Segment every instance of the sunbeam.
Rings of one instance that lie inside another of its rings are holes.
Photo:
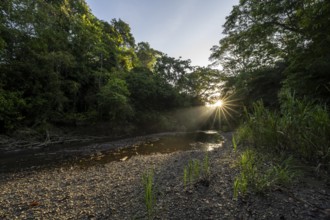
[[[237,108],[236,100],[233,99],[229,96],[225,96],[223,97],[214,99],[214,97],[212,97],[212,102],[208,102],[204,105],[208,108],[208,113],[212,119],[211,120],[211,128],[213,129],[217,127],[221,128],[224,121],[228,124],[230,119],[234,119],[234,113],[238,113],[235,109],[236,106]]]

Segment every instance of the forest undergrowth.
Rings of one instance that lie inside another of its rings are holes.
[[[315,175],[328,172],[330,167],[330,140],[328,134],[330,134],[330,118],[326,107],[312,103],[306,100],[302,100],[295,98],[294,93],[288,92],[284,92],[280,95],[281,103],[280,111],[271,111],[265,108],[261,101],[257,102],[253,105],[252,113],[245,112],[246,116],[245,122],[240,126],[233,137],[233,145],[235,150],[239,146],[241,154],[238,161],[238,165],[240,169],[240,173],[236,178],[234,184],[234,193],[236,198],[240,193],[245,194],[249,191],[262,192],[283,186],[288,186],[302,175],[301,163],[305,167],[312,167]]]

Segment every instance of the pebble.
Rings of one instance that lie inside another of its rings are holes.
[[[278,191],[271,192],[266,196],[251,195],[243,199],[232,200],[232,182],[237,174],[237,167],[228,166],[228,161],[236,159],[230,147],[225,144],[215,152],[209,152],[211,179],[209,186],[200,191],[201,183],[197,183],[185,191],[183,184],[183,170],[190,159],[203,159],[204,155],[203,151],[177,152],[163,155],[159,154],[146,156],[138,155],[124,161],[108,163],[102,166],[92,166],[82,169],[76,166],[65,167],[43,170],[6,174],[0,174],[0,219],[123,219],[146,218],[147,214],[144,202],[142,175],[146,171],[154,168],[156,200],[154,209],[155,213],[155,219],[299,219],[307,219],[312,208],[306,204],[297,205],[297,197],[301,195],[308,195],[313,189],[308,186],[297,186],[292,190],[294,197]],[[308,202],[312,204],[320,204],[330,208],[329,188],[324,188],[314,195]],[[283,201],[287,201],[284,206]]]

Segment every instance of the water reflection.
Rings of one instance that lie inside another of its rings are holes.
[[[164,154],[178,151],[197,150],[210,151],[222,146],[223,138],[217,131],[196,131],[198,132],[184,133],[166,133],[150,135],[139,138],[124,139],[115,141],[95,143],[96,142],[81,146],[81,144],[72,144],[60,146],[51,146],[50,148],[24,152],[0,157],[0,172],[9,172],[17,170],[34,169],[45,167],[61,166],[65,164],[69,166],[73,164],[79,164],[83,166],[88,166],[96,164],[102,164],[114,161],[126,160],[136,155]]]
[[[92,156],[90,159],[98,162],[99,163],[108,163],[112,161],[120,161],[126,160],[136,155],[140,155],[163,154],[170,153],[178,151],[199,150],[207,151],[211,151],[222,146],[223,140],[222,136],[216,131],[198,131],[198,132],[179,134],[168,136],[161,137],[144,143],[124,148],[106,151],[99,155]],[[86,163],[87,161],[81,160],[82,163]]]

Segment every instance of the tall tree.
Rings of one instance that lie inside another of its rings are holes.
[[[210,99],[215,96],[219,97],[221,92],[220,90],[225,76],[224,75],[220,70],[208,68],[209,67],[198,67],[191,73],[187,75],[187,80],[186,89],[190,95],[202,101],[212,101],[208,99]]]
[[[181,57],[178,59],[169,56],[165,54],[162,54],[162,56],[158,58],[158,59],[155,66],[155,72],[165,79],[169,83],[180,91],[180,90],[184,90],[184,84],[186,83],[187,77],[186,79],[187,74],[193,70],[193,67],[189,64],[191,64],[191,60],[182,60]]]
[[[93,14],[84,0],[9,0],[0,2],[0,131],[13,128],[21,123],[28,126],[36,126],[60,122],[89,119],[98,119],[116,121],[130,119],[134,112],[157,112],[179,106],[185,96],[179,93],[187,92],[187,74],[192,68],[189,61],[171,58],[151,48],[147,42],[141,42],[137,46],[128,24],[121,20],[114,19],[109,22],[98,20]]]
[[[157,51],[150,47],[149,43],[145,42],[141,42],[137,44],[136,50],[136,54],[139,60],[139,66],[147,68],[152,71],[153,71],[158,58],[161,56],[161,52]]]
[[[135,48],[135,40],[130,30],[130,29],[129,25],[120,19],[116,20],[116,19],[111,20],[111,24],[113,28],[111,33],[109,34],[113,35],[117,45],[118,45],[118,49],[119,55],[118,60],[120,65],[119,67],[124,70],[128,71],[132,69],[136,64],[137,60],[134,48]]]

